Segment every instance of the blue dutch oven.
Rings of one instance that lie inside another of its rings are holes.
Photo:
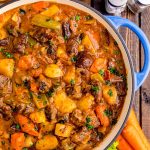
[[[64,4],[72,6],[80,10],[84,11],[88,13],[98,20],[98,21],[105,26],[112,36],[117,42],[122,54],[127,72],[127,81],[128,89],[126,98],[123,107],[121,114],[116,125],[115,125],[111,131],[107,136],[95,149],[98,150],[103,150],[108,148],[120,133],[121,132],[123,128],[131,108],[134,95],[135,91],[139,89],[139,88],[147,77],[150,70],[150,45],[148,40],[146,36],[140,28],[132,22],[126,19],[119,17],[109,16],[105,16],[100,13],[91,7],[81,2],[74,0],[43,0],[43,1],[50,1],[62,4]],[[131,29],[137,36],[140,40],[142,44],[144,51],[144,65],[141,71],[139,72],[135,72],[133,66],[130,54],[128,49],[123,39],[119,33],[117,28],[122,27],[122,26]],[[37,2],[42,0],[23,0],[17,1],[18,0],[13,0],[13,1],[6,4],[0,7],[0,14],[17,7],[23,5],[32,3]]]

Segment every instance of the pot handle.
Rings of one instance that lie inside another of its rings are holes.
[[[128,27],[130,29],[137,35],[141,42],[144,50],[144,63],[143,67],[140,72],[134,72],[135,80],[135,91],[139,89],[138,88],[142,85],[149,73],[150,69],[150,44],[146,36],[142,30],[135,24],[129,20],[127,19],[116,16],[107,16],[107,17],[112,23],[116,29],[117,29],[122,26],[124,27]]]

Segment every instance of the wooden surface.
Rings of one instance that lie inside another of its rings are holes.
[[[150,74],[147,79],[142,86],[135,94],[133,105],[137,115],[137,117],[142,128],[146,136],[147,136],[150,142]],[[143,50],[139,40],[133,32],[126,28],[121,28],[119,31],[123,37],[130,51],[132,58],[135,70],[138,71],[142,68],[144,57]],[[148,8],[140,14],[138,14],[134,15],[129,9],[126,9],[126,11],[122,13],[122,17],[127,18],[134,22],[136,24],[144,31],[150,41],[150,8]],[[106,14],[104,7],[105,8],[104,0],[81,0],[87,3],[92,5],[92,7],[93,7],[100,11],[101,13]]]
[[[147,79],[140,89],[136,92],[133,105],[137,115],[137,117],[144,132],[148,138],[150,142],[150,74]],[[137,71],[138,71],[142,68],[143,62],[143,56],[144,56],[142,47],[138,39],[133,32],[132,32],[126,28],[121,28],[119,32],[120,32],[124,39],[130,51],[135,69]],[[135,15],[132,13],[131,13],[129,9],[126,9],[126,11],[122,13],[122,17],[127,18],[134,22],[135,23],[144,31],[150,41],[150,8],[148,8],[140,14]],[[104,7],[105,8],[104,0],[80,0],[90,5],[101,12],[101,13],[106,14]]]

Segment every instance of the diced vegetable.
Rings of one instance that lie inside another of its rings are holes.
[[[0,40],[5,39],[3,38],[7,38],[8,35],[7,34],[6,30],[3,28],[1,28],[0,31]]]
[[[70,138],[64,138],[66,139],[62,140],[61,144],[64,150],[69,150],[74,149],[75,145],[73,142],[71,142]]]
[[[56,126],[55,130],[55,134],[58,136],[65,137],[69,137],[71,133],[71,132],[73,129],[73,125],[69,124],[63,124],[57,123]]]
[[[38,14],[33,17],[31,22],[33,23],[31,24],[38,26],[52,29],[57,30],[61,30],[61,23],[57,21],[53,20],[50,18],[46,16],[39,14]]]
[[[63,72],[62,71],[59,67],[59,66],[55,64],[51,64],[47,66],[44,72],[45,75],[50,78],[57,78],[63,76]]]
[[[66,69],[66,74],[65,72],[64,78],[63,78],[66,83],[70,83],[71,81],[75,80],[75,66],[68,66]]]
[[[78,101],[77,100],[77,105],[79,109],[84,110],[90,109],[94,103],[94,97],[90,94],[88,94],[83,97]]]
[[[2,74],[10,78],[12,78],[14,70],[14,67],[15,63],[13,59],[0,59],[0,74]]]
[[[141,128],[136,117],[135,113],[133,109],[132,108],[129,116],[129,117],[127,121],[127,126],[128,124],[134,126],[138,132],[139,136],[140,134],[141,139],[144,143],[146,145],[147,149],[150,147],[150,143],[148,141]]]
[[[25,139],[24,147],[31,147],[34,143],[35,140],[33,136],[27,135]]]
[[[57,53],[56,51],[57,57],[65,59],[69,58],[68,57],[68,56],[66,52],[66,48],[65,45],[60,45],[59,47],[58,45]]]
[[[84,24],[88,24],[89,25],[97,23],[96,22],[96,20],[92,19],[90,20],[88,20],[84,22]]]
[[[36,130],[34,124],[30,121],[32,120],[30,120],[26,117],[20,114],[19,113],[16,117],[16,119],[18,122],[22,130],[22,131],[34,136],[38,136],[39,134]]]
[[[11,135],[11,148],[17,150],[22,150],[22,149],[24,146],[25,138],[24,133],[18,132],[19,133],[15,133]]]
[[[33,98],[33,100],[35,103],[35,104],[39,110],[40,109],[43,108],[47,106],[48,102],[46,95],[44,94],[39,95],[39,96],[35,94],[32,94]]]
[[[65,92],[63,91],[59,91],[54,97],[54,101],[55,105],[58,110],[59,111],[63,113],[70,113],[76,108],[76,104],[73,100],[68,97],[67,96]]]
[[[90,71],[95,72],[93,73],[97,73],[99,70],[103,69],[107,69],[107,62],[106,58],[97,58],[93,63],[90,69]]]
[[[147,148],[139,134],[135,127],[131,125],[128,125],[123,129],[122,134],[123,136],[127,141],[133,148],[133,149],[138,150],[147,150]]]
[[[36,111],[30,114],[30,118],[33,122],[38,123],[42,123],[46,121],[46,118],[44,110],[40,110]]]
[[[56,137],[52,135],[45,135],[44,137],[36,142],[36,149],[39,150],[49,150],[57,148],[58,144],[58,141]]]
[[[124,136],[120,135],[117,137],[118,144],[119,143],[117,147],[119,150],[133,150],[133,149],[123,137]]]
[[[55,124],[50,122],[45,122],[41,124],[41,129],[39,130],[43,133],[47,133],[53,130],[54,130],[55,126]]]
[[[32,8],[36,11],[40,11],[48,7],[49,5],[49,3],[44,1],[40,2],[39,2],[32,4]]]
[[[117,99],[117,92],[115,87],[113,86],[109,86],[105,85],[104,87],[103,85],[103,96],[107,103],[111,105],[115,104]]]
[[[99,118],[100,122],[102,126],[107,127],[111,124],[110,123],[108,116],[106,116],[104,112],[107,108],[106,105],[98,105],[95,110],[98,118]]]
[[[36,40],[35,40],[29,36],[28,39],[28,43],[29,43],[31,47],[35,45],[36,45],[37,41],[36,43]]]
[[[95,50],[91,41],[88,35],[85,35],[83,39],[82,40],[82,46],[83,44],[86,48],[92,50],[90,51],[94,53],[95,51]]]
[[[119,142],[117,141],[113,143],[107,150],[118,150],[118,148]],[[120,150],[120,149],[119,148],[119,150]]]
[[[104,79],[103,78],[99,73],[96,73],[91,75],[91,80],[95,80],[100,82],[103,83],[104,83]]]
[[[50,17],[58,13],[59,12],[59,8],[55,5],[53,5],[47,9],[46,10],[41,12],[41,14],[46,16]]]
[[[23,56],[19,59],[18,66],[21,70],[26,70],[31,68],[32,66],[32,55],[26,55],[24,56]]]
[[[12,17],[11,19],[16,23],[19,21],[19,15],[17,11]]]

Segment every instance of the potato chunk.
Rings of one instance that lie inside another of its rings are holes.
[[[64,76],[64,80],[66,83],[70,83],[70,82],[75,80],[75,67],[73,66],[68,66],[66,70],[66,72]]]
[[[62,124],[58,123],[56,124],[55,133],[57,136],[68,137],[70,136],[72,129],[73,131],[73,126],[70,124]]]
[[[45,135],[44,137],[36,142],[36,149],[41,150],[48,150],[55,149],[58,145],[58,141],[56,137],[52,135]]]
[[[81,110],[86,110],[90,108],[92,107],[90,106],[92,106],[94,102],[94,98],[91,94],[87,94],[87,95],[81,98],[77,103],[78,108]]]
[[[44,110],[40,110],[36,111],[30,114],[30,118],[33,122],[38,123],[44,123],[46,120],[46,118]]]
[[[68,97],[67,96],[65,92],[64,91],[60,91],[59,94],[58,92],[54,98],[54,101],[55,105],[58,110],[59,111],[63,113],[70,113],[76,108],[76,104],[73,100]]]
[[[60,69],[58,65],[54,64],[51,64],[47,66],[44,72],[45,75],[50,78],[57,78],[62,76],[63,74],[62,70]]]
[[[113,86],[103,86],[103,96],[107,103],[111,105],[115,104],[117,99],[117,92],[115,87]]]
[[[54,15],[59,12],[59,9],[56,5],[52,5],[52,6],[45,10],[46,11],[41,12],[41,14],[46,16],[50,17]]]
[[[14,70],[14,65],[15,63],[13,59],[0,59],[0,74],[2,74],[10,78],[12,78]]]

